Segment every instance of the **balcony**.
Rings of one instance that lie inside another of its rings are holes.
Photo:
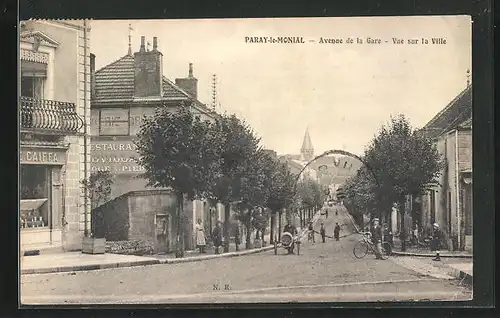
[[[76,133],[83,127],[84,121],[76,112],[76,105],[73,103],[56,101],[50,100],[36,99],[29,97],[22,96],[20,105],[21,117],[21,131],[26,132],[56,135],[63,135]]]

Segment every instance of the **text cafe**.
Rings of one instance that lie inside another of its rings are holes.
[[[47,148],[43,147],[21,147],[20,156],[20,212],[21,246],[27,246],[34,244],[42,244],[61,245],[61,236],[63,205],[63,193],[61,175],[63,168],[66,163],[67,153],[67,147],[62,147],[58,148],[54,147]]]

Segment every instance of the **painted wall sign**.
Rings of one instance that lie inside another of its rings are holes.
[[[136,146],[133,144],[132,140],[108,141],[104,141],[92,140],[90,149],[91,159],[91,171],[109,171],[115,174],[138,174],[145,171],[143,167],[136,163],[135,158],[137,158]]]
[[[21,148],[20,155],[20,164],[36,164],[59,165],[64,165],[66,161],[66,150],[62,149],[48,149],[40,148],[42,149],[30,148]]]

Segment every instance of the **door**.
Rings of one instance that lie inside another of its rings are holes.
[[[155,224],[156,222],[156,251],[160,253],[165,253],[169,252],[169,229],[168,225],[169,225],[168,215],[156,215]]]

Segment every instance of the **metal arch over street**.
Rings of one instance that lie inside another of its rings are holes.
[[[293,193],[296,193],[296,188],[301,175],[309,165],[318,159],[322,158],[329,155],[342,155],[354,158],[361,162],[361,163],[365,166],[372,176],[378,187],[379,183],[377,178],[373,170],[366,162],[366,161],[357,155],[347,151],[343,150],[336,149],[332,149],[332,150],[325,151],[325,152],[318,156],[317,156],[311,160],[304,166],[296,177],[294,184]]]

